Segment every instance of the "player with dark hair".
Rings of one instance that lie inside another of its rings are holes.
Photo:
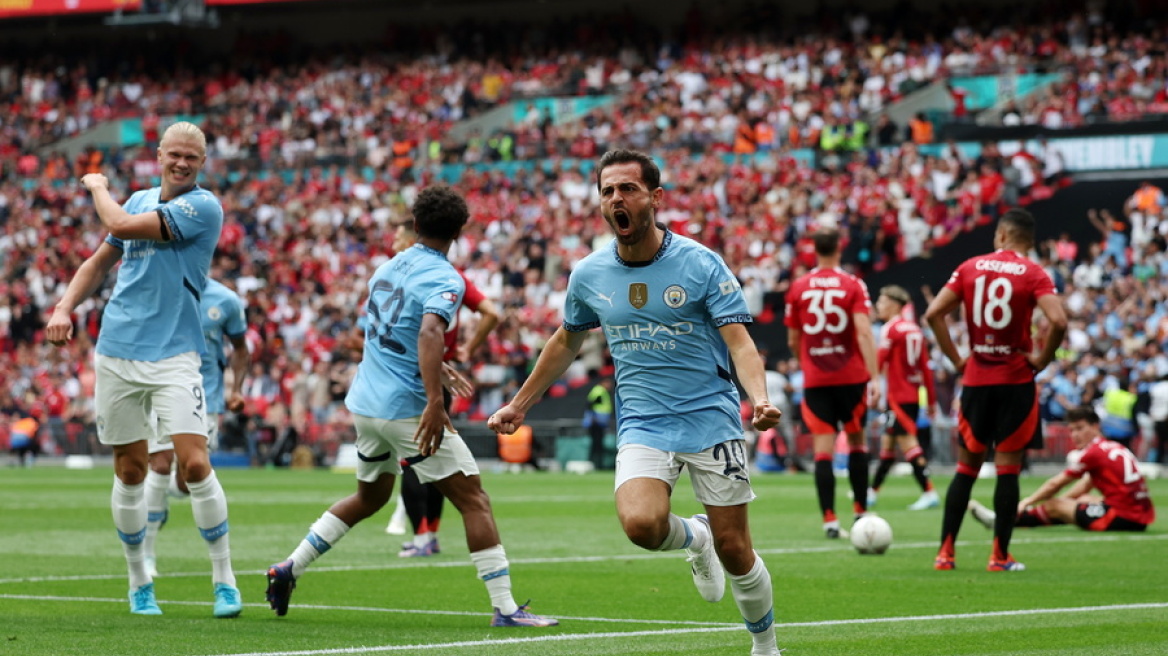
[[[727,571],[734,599],[752,637],[754,656],[778,656],[773,621],[773,593],[769,573],[753,547],[747,521],[747,503],[753,499],[737,392],[730,370],[731,359],[754,407],[753,426],[763,431],[777,424],[781,413],[767,399],[763,367],[745,324],[751,320],[739,283],[718,254],[690,239],[673,234],[655,218],[665,194],[657,166],[647,154],[629,150],[613,150],[602,156],[595,170],[602,214],[616,236],[615,244],[589,254],[570,274],[563,326],[550,338],[529,378],[510,403],[490,417],[487,425],[498,433],[511,434],[518,430],[531,406],[573,363],[590,329],[602,327],[616,366],[616,393],[620,403],[615,490],[617,512],[627,538],[647,551],[687,550],[695,584],[703,598],[713,603],[723,598]],[[684,519],[671,512],[671,493],[685,468],[707,513]]]
[[[993,511],[1008,520],[995,522],[993,548],[987,567],[988,571],[1020,571],[1026,568],[1008,552],[1019,498],[1019,474],[1026,449],[1041,443],[1036,375],[1052,361],[1066,333],[1067,317],[1053,283],[1042,267],[1027,258],[1035,239],[1035,219],[1026,209],[1009,209],[999,220],[994,237],[995,252],[971,258],[960,264],[924,314],[940,349],[962,375],[962,390],[958,426],[960,434],[957,469],[946,496],[940,548],[934,566],[939,570],[955,569],[955,543],[979,472],[989,448],[993,448],[997,475]],[[971,354],[962,357],[948,331],[945,318],[959,306],[963,307],[969,334]],[[1031,323],[1036,306],[1051,324],[1038,353],[1032,352]]]
[[[926,412],[930,418],[934,416],[935,397],[932,373],[928,366],[929,350],[922,331],[915,320],[905,315],[906,309],[911,312],[911,298],[905,289],[896,285],[888,285],[880,289],[875,306],[877,318],[885,322],[881,329],[877,353],[878,367],[884,378],[884,396],[887,406],[885,433],[881,437],[880,459],[868,498],[869,507],[875,503],[876,496],[897,457],[893,446],[898,446],[913,469],[913,475],[922,491],[921,497],[908,507],[911,511],[939,507],[939,498],[929,477],[925,453],[917,438],[917,419],[920,409],[921,387],[926,390]]]
[[[1155,512],[1145,479],[1140,472],[1135,456],[1121,444],[1103,437],[1100,431],[1100,419],[1090,406],[1079,406],[1068,411],[1066,418],[1075,451],[1070,454],[1067,468],[1049,479],[1035,492],[1018,503],[1015,525],[1019,527],[1033,527],[1064,524],[1074,524],[1087,531],[1144,531],[1155,519]],[[970,501],[969,507],[972,516],[988,528],[993,528],[997,514],[975,501]],[[1062,497],[1054,496],[1073,480],[1078,482]],[[1087,494],[1093,488],[1098,489],[1103,497]]]
[[[387,503],[403,459],[408,461],[422,482],[433,482],[462,514],[470,557],[495,607],[491,627],[548,627],[559,622],[532,614],[512,597],[508,560],[502,546],[488,496],[482,488],[477,464],[462,438],[454,431],[443,400],[443,369],[444,335],[463,299],[464,281],[447,259],[447,253],[470,215],[462,197],[446,186],[423,189],[412,206],[418,242],[379,267],[369,281],[368,318],[362,361],[345,401],[357,430],[357,492],[334,503],[315,523],[287,560],[269,566],[267,600],[279,616],[286,615],[291,593],[309,565],[333,547],[353,526],[377,512]]]
[[[410,522],[414,535],[413,539],[404,543],[398,557],[425,557],[440,553],[438,535],[445,499],[434,483],[422,483],[407,461],[403,461],[400,482],[399,502]],[[474,334],[466,344],[459,345],[457,341],[459,331],[458,312],[444,335],[444,362],[466,361],[485,343],[490,333],[500,321],[500,315],[494,303],[481,292],[465,275],[459,272],[465,284],[463,307],[481,315]],[[418,236],[412,223],[401,223],[394,232],[393,251],[400,254],[415,244]],[[450,390],[444,390],[444,400],[448,413],[452,397]]]
[[[834,228],[821,227],[812,235],[818,266],[793,282],[786,296],[785,322],[791,352],[798,354],[804,375],[804,392],[801,408],[803,421],[813,435],[815,483],[826,537],[836,539],[848,535],[841,527],[835,509],[835,475],[832,468],[833,448],[839,430],[845,431],[849,446],[848,471],[853,497],[853,510],[857,519],[866,513],[869,476],[869,458],[863,428],[868,405],[878,403],[879,392],[875,385],[868,385],[878,377],[876,347],[871,325],[871,302],[865,283],[840,268],[840,232]]]

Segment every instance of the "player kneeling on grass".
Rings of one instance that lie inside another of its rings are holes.
[[[1072,440],[1079,453],[1070,459],[1066,470],[1050,478],[1034,493],[1019,503],[1016,527],[1032,527],[1065,524],[1074,524],[1088,531],[1144,531],[1155,520],[1155,513],[1145,480],[1138,470],[1135,456],[1125,447],[1102,436],[1100,432],[1100,420],[1092,408],[1084,406],[1067,411],[1067,418]],[[971,515],[989,529],[994,526],[995,513],[976,501],[969,503]],[[1079,480],[1064,497],[1053,496],[1075,479]],[[1093,486],[1102,493],[1102,497],[1087,494]]]
[[[363,357],[345,403],[354,416],[359,457],[357,492],[333,504],[311,527],[308,534],[287,560],[269,567],[267,598],[278,616],[285,615],[297,580],[310,564],[338,542],[353,526],[377,512],[388,502],[403,459],[408,461],[422,483],[433,482],[462,515],[470,557],[485,584],[494,608],[492,627],[544,627],[557,625],[559,621],[534,615],[512,598],[508,559],[501,544],[488,497],[481,486],[479,470],[464,440],[454,431],[444,405],[442,389],[444,334],[463,300],[464,282],[445,255],[470,215],[463,198],[447,187],[432,187],[421,192],[412,206],[418,242],[378,268],[369,283],[368,322]]]

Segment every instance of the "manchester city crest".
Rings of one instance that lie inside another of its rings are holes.
[[[684,305],[687,299],[687,293],[680,285],[671,285],[665,289],[663,296],[663,300],[668,307],[675,309],[679,308]]]

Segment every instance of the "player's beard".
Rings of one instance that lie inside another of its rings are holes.
[[[655,226],[655,217],[651,208],[647,207],[637,214],[625,210],[630,228],[627,233],[622,233],[615,212],[606,218],[619,244],[626,246],[635,246],[645,239],[649,232]]]

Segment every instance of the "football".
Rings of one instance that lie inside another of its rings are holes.
[[[893,536],[891,527],[886,519],[870,514],[856,521],[851,530],[850,536],[853,545],[861,555],[884,554],[891,544]]]

